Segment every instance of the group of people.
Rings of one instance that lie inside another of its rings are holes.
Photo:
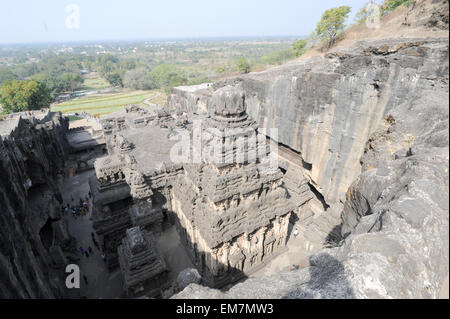
[[[72,206],[71,204],[63,205],[62,208],[63,213],[67,215],[71,214],[74,219],[75,217],[75,219],[80,216],[84,216],[88,214],[89,212],[89,200],[91,196],[91,195],[90,191],[89,193],[84,200],[81,197],[79,201],[76,205],[73,204],[74,202],[74,198],[72,197]]]
[[[81,117],[87,120],[91,120],[92,119],[96,121],[98,124],[99,122],[99,116],[97,115],[92,115],[84,111],[80,114],[81,113],[76,113],[73,115]]]
[[[90,245],[87,250],[85,249],[81,246],[79,247],[81,255],[85,255],[88,259],[90,255],[93,254],[93,250]]]
[[[78,217],[87,215],[89,212],[89,202],[92,196],[90,191],[83,199],[81,196],[77,202],[74,197],[71,198],[71,202],[63,205],[62,208],[63,213],[68,216],[71,215],[75,220]],[[88,258],[96,253],[92,247],[94,245],[96,249],[101,252],[101,257],[104,262],[106,262],[106,257],[96,239],[95,234],[91,231],[91,238],[92,244],[87,247],[79,246],[79,248],[72,247],[72,252],[75,253],[79,252],[82,255],[80,256]],[[83,278],[86,285],[88,285],[88,278],[83,274]]]

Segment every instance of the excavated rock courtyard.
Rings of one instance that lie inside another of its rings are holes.
[[[128,105],[121,111],[103,116],[95,126],[85,122],[73,128],[62,114],[44,110],[35,116],[15,114],[0,123],[0,205],[0,298],[440,298],[448,296],[449,252],[449,40],[444,37],[405,37],[359,41],[307,59],[301,59],[261,72],[256,72],[196,86],[174,87],[165,106]],[[79,265],[81,289],[67,289],[65,267],[70,264]],[[84,206],[87,213],[72,217],[71,208]],[[448,2],[437,1],[433,5],[448,7]]]

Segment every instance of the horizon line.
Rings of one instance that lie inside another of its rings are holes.
[[[246,39],[269,38],[306,38],[308,35],[243,35],[241,36],[202,36],[180,37],[154,37],[148,38],[142,37],[138,38],[106,39],[78,40],[62,41],[64,40],[37,41],[11,42],[0,42],[0,46],[27,45],[31,45],[66,44],[70,44],[100,42],[128,42],[161,41],[172,41],[195,40],[223,40]]]

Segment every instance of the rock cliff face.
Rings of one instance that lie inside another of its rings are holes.
[[[188,112],[205,112],[210,104],[210,92],[227,84],[234,84],[245,92],[248,111],[261,127],[275,127],[279,129],[278,137],[270,137],[301,154],[301,160],[306,163],[304,173],[322,194],[329,205],[341,201],[345,205],[341,213],[340,238],[335,239],[335,247],[322,250],[310,257],[310,267],[261,278],[253,278],[235,286],[225,293],[208,289],[194,284],[187,287],[177,298],[216,297],[239,298],[253,297],[268,298],[436,298],[449,268],[448,243],[449,230],[448,211],[448,153],[449,149],[448,128],[448,39],[391,39],[359,42],[349,48],[336,50],[323,57],[294,62],[263,72],[246,75],[194,89],[178,88],[168,102],[170,106],[178,106]]]
[[[63,267],[66,263],[63,251],[71,241],[66,225],[60,217],[60,185],[62,181],[65,153],[65,132],[69,124],[59,114],[49,113],[40,121],[33,117],[20,118],[10,123],[4,122],[0,124],[0,203],[0,298],[55,298],[63,296]]]

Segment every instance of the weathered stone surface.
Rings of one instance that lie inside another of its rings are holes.
[[[409,27],[425,26],[429,28],[436,29],[448,30],[449,26],[449,2],[446,0],[424,0],[420,1],[415,1],[410,8],[407,13],[404,20],[403,24]]]
[[[64,251],[68,253],[71,238],[67,232],[67,225],[60,220],[60,188],[62,180],[67,143],[64,138],[69,124],[62,117],[60,113],[49,113],[39,114],[39,119],[32,117],[17,118],[12,125],[6,121],[0,122],[0,267],[0,298],[56,298],[64,296],[64,279],[61,275],[65,260]]]
[[[298,240],[311,255],[300,262],[303,268],[268,276],[248,279],[224,292],[199,286],[200,276],[180,273],[178,288],[187,287],[173,298],[436,298],[448,282],[449,262],[449,207],[448,38],[395,38],[387,40],[363,41],[312,59],[292,62],[273,69],[199,86],[174,88],[167,109],[130,105],[120,112],[103,118],[102,123],[108,155],[95,163],[96,178],[90,180],[94,206],[92,219],[97,233],[102,236],[110,269],[120,265],[129,297],[142,294],[169,296],[177,290],[176,284],[157,279],[166,269],[155,248],[151,233],[161,233],[168,222],[175,223],[193,262],[202,275],[202,284],[221,286],[245,277],[283,250],[289,233],[291,212],[295,212]],[[67,124],[60,115],[42,113],[40,118],[29,117],[0,122],[0,297],[13,298],[62,297],[61,265],[77,259],[69,250],[72,240],[60,215],[59,185],[62,179],[68,138],[73,152],[96,145],[73,130],[66,136]],[[187,130],[193,137],[197,118],[205,121],[207,151],[220,145],[219,164],[202,152],[198,163],[172,163],[169,152],[178,129]],[[448,2],[421,0],[409,9],[404,23],[448,30]],[[228,143],[253,132],[260,139],[240,146],[248,159],[252,154],[255,161],[236,162],[238,148]],[[263,142],[267,137],[279,144],[279,169],[269,165],[273,155]],[[91,164],[82,162],[79,168],[89,168]],[[263,129],[277,127],[279,132]]]
[[[246,113],[246,95],[230,85],[213,92],[212,105],[202,124],[202,129],[210,134],[211,138],[205,141],[201,148],[218,150],[215,156],[209,157],[209,151],[201,153],[201,163],[184,164],[185,174],[180,175],[171,195],[172,207],[177,216],[182,235],[197,267],[201,273],[205,283],[212,286],[221,286],[252,272],[265,261],[272,257],[285,247],[288,231],[290,212],[296,208],[295,202],[289,200],[287,191],[282,184],[283,175],[276,164],[272,163],[270,150],[267,146],[265,137],[257,133],[255,123]],[[244,142],[239,146],[241,137]]]
[[[365,144],[378,125],[391,110],[416,94],[431,87],[445,87],[448,74],[448,39],[391,39],[366,42],[358,42],[353,47],[339,50],[322,57],[316,57],[306,61],[295,61],[269,70],[220,81],[198,90],[177,88],[169,98],[168,104],[172,108],[180,107],[186,113],[205,113],[212,103],[212,93],[219,88],[229,85],[236,86],[245,93],[245,100],[248,114],[255,120],[260,128],[278,128],[278,137],[272,137],[277,141],[300,153],[303,160],[312,167],[304,172],[321,192],[329,203],[344,200],[346,190],[360,173],[359,159],[363,153]]]
[[[257,132],[255,122],[247,115],[246,95],[229,85],[216,91],[213,95],[214,106],[209,112],[196,117],[187,116],[175,111],[170,115],[156,109],[142,109],[132,106],[123,111],[102,119],[109,156],[96,160],[95,167],[97,180],[90,181],[94,200],[93,222],[97,233],[103,236],[110,270],[117,265],[117,247],[127,228],[138,226],[156,231],[161,230],[164,214],[171,214],[193,262],[201,273],[204,283],[214,286],[220,286],[236,280],[260,266],[285,248],[288,232],[290,212],[311,198],[308,187],[304,188],[305,183],[298,185],[293,181],[291,198],[283,184],[283,176],[272,156],[264,135]],[[175,162],[171,156],[174,137],[181,127],[189,137],[201,133],[201,149],[197,149],[195,140],[186,149],[191,155],[182,163]],[[123,259],[123,248],[119,248],[119,259]],[[143,126],[135,120],[148,119]],[[197,121],[202,121],[197,131]],[[126,278],[128,273],[122,268]]]
[[[143,231],[138,227],[134,227],[126,230],[126,237],[122,240],[122,244],[118,248],[118,256],[123,279],[124,291],[128,297],[136,297],[144,295],[152,297],[160,294],[160,287],[166,280],[166,274],[167,268],[164,259],[160,254],[155,245],[153,237],[149,232]]]
[[[215,292],[217,298],[437,298],[449,270],[449,227],[448,210],[449,192],[448,159],[449,146],[448,129],[448,39],[392,39],[361,42],[352,47],[333,52],[319,62],[315,59],[290,63],[281,67],[226,81],[235,84],[246,93],[249,108],[260,124],[268,123],[280,128],[279,141],[299,152],[305,161],[312,164],[309,176],[329,202],[341,199],[345,204],[340,211],[341,224],[331,232],[336,247],[324,249],[310,257],[310,267],[266,277],[248,279],[225,292]],[[173,298],[196,298],[215,294],[209,289],[196,285],[191,285]],[[325,227],[318,218],[309,224],[319,232]],[[221,82],[211,86],[222,87]]]
[[[103,236],[107,261],[110,270],[119,266],[117,250],[128,228],[139,226],[145,229],[160,231],[164,211],[169,208],[170,204],[164,196],[182,170],[182,165],[170,163],[170,147],[175,143],[168,138],[171,131],[166,125],[175,125],[175,119],[158,106],[143,109],[135,105],[129,105],[122,111],[102,117],[101,121],[108,151],[108,155],[95,161],[94,167],[96,175],[90,182],[90,186],[93,197],[94,206],[92,215],[94,228],[99,235]]]
[[[177,278],[177,285],[178,289],[182,290],[191,284],[200,284],[202,279],[197,269],[193,268],[189,268],[180,272]]]

